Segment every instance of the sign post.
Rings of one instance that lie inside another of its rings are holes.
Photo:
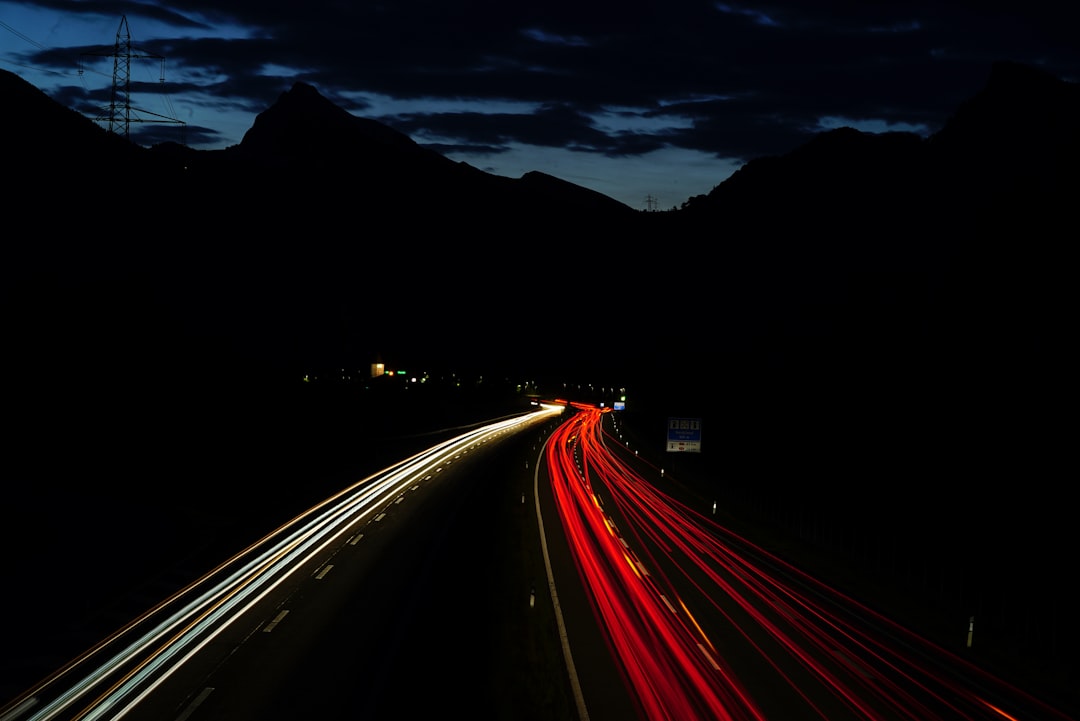
[[[688,452],[701,453],[701,418],[690,418],[670,417],[668,421],[667,440],[667,452]]]

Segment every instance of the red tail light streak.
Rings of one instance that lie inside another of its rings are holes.
[[[606,428],[605,411],[580,405],[577,413],[558,428],[546,446],[545,457],[556,506],[592,610],[643,718],[688,720],[847,719],[930,721],[989,719],[1068,719],[1048,705],[909,631],[716,523],[713,519],[661,492],[651,481],[661,473],[628,451]]]

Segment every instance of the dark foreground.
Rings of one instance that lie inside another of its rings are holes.
[[[23,454],[24,496],[18,511],[22,531],[7,523],[5,546],[16,589],[7,599],[8,613],[22,621],[12,625],[4,658],[2,698],[4,703],[128,620],[271,529],[350,482],[460,430],[463,425],[530,409],[528,398],[514,393],[415,394],[339,388],[304,390],[307,395],[273,411],[207,419],[205,432],[186,431],[192,452],[185,455],[144,428],[134,439],[152,440],[144,446],[106,443],[104,435],[35,466]],[[442,527],[443,546],[418,560],[430,566],[431,607],[415,609],[415,623],[386,632],[387,650],[401,655],[438,645],[441,653],[417,655],[415,677],[397,689],[425,688],[416,695],[384,701],[383,711],[442,708],[450,695],[470,694],[484,718],[564,720],[575,716],[551,607],[540,593],[536,606],[528,603],[529,589],[545,576],[535,521],[519,501],[532,479],[522,460],[535,457],[530,438],[502,455],[502,465],[461,500],[472,510],[455,518],[489,518],[488,524],[457,522]],[[1055,653],[1004,625],[984,600],[975,645],[964,647],[972,598],[960,581],[912,552],[906,555],[881,539],[905,538],[883,524],[878,535],[854,532],[862,526],[810,503],[797,510],[765,484],[739,483],[735,469],[716,453],[666,455],[659,416],[627,411],[620,419],[634,445],[667,468],[670,482],[704,505],[718,500],[720,518],[731,527],[940,644],[971,656],[972,660],[1076,716],[1080,672],[1063,647]],[[468,579],[451,559],[482,559]],[[457,650],[468,651],[473,661],[458,663]],[[283,698],[279,708],[297,710]]]

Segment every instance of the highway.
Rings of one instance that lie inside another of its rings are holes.
[[[704,509],[694,509],[663,492],[663,471],[646,463],[620,441],[615,413],[580,405],[579,412],[552,435],[546,446],[546,464],[558,511],[595,616],[641,715],[645,719],[723,719],[739,720],[854,719],[915,721],[1041,719],[1062,721],[1068,717],[1026,693],[921,638],[717,524]]]
[[[3,721],[70,719],[190,720],[360,716],[370,718],[406,716],[435,708],[483,708],[487,673],[483,658],[473,662],[477,644],[486,645],[485,617],[505,599],[488,591],[486,558],[453,556],[458,550],[499,549],[498,538],[461,538],[462,529],[499,536],[502,527],[484,518],[492,494],[506,500],[521,489],[490,487],[507,476],[500,459],[523,459],[526,435],[559,412],[555,409],[520,415],[472,429],[353,484],[270,533],[148,611],[0,709]],[[527,608],[527,591],[519,588],[520,608]],[[496,709],[480,715],[505,715],[506,709]]]
[[[476,426],[350,485],[241,550],[0,708],[0,721],[96,719],[143,721],[266,721],[301,718],[415,718],[443,715],[547,721],[709,720],[1067,721],[1067,716],[907,630],[719,524],[707,510],[690,506],[660,469],[623,443],[617,412],[574,403],[543,405],[535,411]]]

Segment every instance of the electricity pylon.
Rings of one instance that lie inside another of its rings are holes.
[[[132,58],[152,58],[161,60],[161,68],[159,82],[164,83],[164,56],[142,51],[133,52],[126,16],[122,16],[116,36],[114,48],[111,52],[87,52],[83,55],[111,56],[114,60],[110,101],[105,113],[97,117],[98,122],[107,120],[109,132],[121,135],[128,140],[132,111],[130,96],[130,67]],[[183,121],[149,112],[159,119],[146,122],[161,122],[183,124]],[[136,117],[136,121],[143,122],[141,118]],[[140,112],[149,113],[142,109]]]

